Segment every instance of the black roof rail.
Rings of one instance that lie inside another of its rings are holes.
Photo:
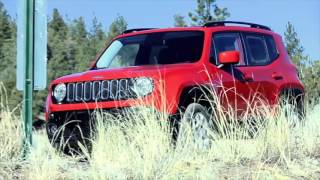
[[[221,26],[225,26],[225,24],[236,24],[247,25],[253,28],[257,28],[261,29],[270,30],[271,32],[271,28],[268,27],[263,25],[252,23],[247,22],[233,21],[210,21],[212,22],[208,22],[203,25],[203,27],[208,27]]]
[[[147,30],[157,29],[155,28],[136,28],[134,29],[130,29],[126,30],[121,34],[125,34],[135,32]]]

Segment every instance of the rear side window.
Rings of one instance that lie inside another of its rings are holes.
[[[279,54],[273,37],[269,35],[255,34],[245,33],[244,36],[245,44],[247,53],[248,61],[248,65],[250,66],[254,66],[265,65],[269,64],[278,57]]]
[[[221,64],[218,62],[220,62],[218,58],[219,57],[219,53],[227,51],[239,51],[240,53],[240,61],[238,65],[245,65],[243,53],[243,48],[242,46],[240,33],[218,33],[213,36],[212,43],[211,57],[210,59],[213,64],[217,65]]]
[[[246,34],[245,36],[246,50],[247,48],[248,58],[249,56],[248,61],[249,65],[255,66],[256,65],[265,65],[270,63],[270,58],[269,58],[267,46],[264,36],[260,35],[256,35]]]
[[[277,49],[276,44],[273,37],[269,35],[266,35],[265,38],[268,50],[269,56],[272,62],[274,60],[278,57],[279,54]]]

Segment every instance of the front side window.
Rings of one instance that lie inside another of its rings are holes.
[[[210,57],[211,62],[217,65],[219,65],[219,53],[226,51],[239,51],[240,55],[240,62],[236,65],[245,65],[245,63],[243,53],[243,49],[241,41],[241,37],[239,33],[218,33],[213,36],[212,42],[211,59]]]
[[[201,57],[203,48],[204,38],[204,33],[199,31],[182,31],[180,32],[167,32],[153,33],[133,36],[129,37],[121,38],[113,42],[106,50],[99,59],[96,65],[96,68],[120,68],[132,66],[149,65],[175,64],[180,63],[190,63],[198,61]]]
[[[245,36],[245,40],[248,54],[249,58],[249,65],[254,66],[261,65],[265,65],[270,63],[270,60],[268,52],[267,45],[265,39],[263,35],[248,34],[246,35]]]

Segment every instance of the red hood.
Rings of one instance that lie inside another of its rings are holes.
[[[170,71],[181,70],[181,68],[192,68],[194,64],[177,64],[175,65],[165,65],[157,66],[153,65],[147,66],[141,66],[131,67],[112,69],[102,69],[86,71],[87,72],[73,74],[64,76],[57,79],[52,82],[52,84],[64,83],[73,82],[79,82],[90,81],[103,80],[118,79],[127,78],[142,77],[140,76],[158,78],[164,75],[164,73]]]

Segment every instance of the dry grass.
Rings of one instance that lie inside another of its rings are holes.
[[[21,118],[16,116],[3,104],[7,104],[2,91],[0,95],[0,179],[109,179],[226,179],[287,179],[296,178],[317,179],[320,175],[320,106],[308,107],[306,120],[304,125],[298,124],[294,127],[289,124],[290,117],[285,117],[283,113],[275,114],[264,106],[254,109],[255,115],[256,120],[263,120],[267,122],[254,138],[249,138],[248,133],[249,125],[241,126],[232,121],[227,124],[228,128],[219,134],[212,132],[214,138],[212,147],[208,150],[197,149],[191,140],[191,132],[186,134],[187,140],[183,142],[178,141],[175,147],[172,145],[170,128],[165,116],[147,108],[136,109],[128,115],[130,120],[125,122],[118,121],[117,117],[101,113],[97,114],[97,127],[98,133],[93,141],[93,148],[90,156],[84,148],[84,155],[87,161],[81,161],[82,157],[74,157],[66,156],[54,150],[48,142],[45,132],[34,132],[34,139],[35,144],[26,160],[21,159],[22,135]],[[215,116],[221,119],[226,119],[225,114],[217,112]],[[243,121],[250,120],[249,116],[244,116]],[[226,127],[226,123],[221,123],[220,128]]]

